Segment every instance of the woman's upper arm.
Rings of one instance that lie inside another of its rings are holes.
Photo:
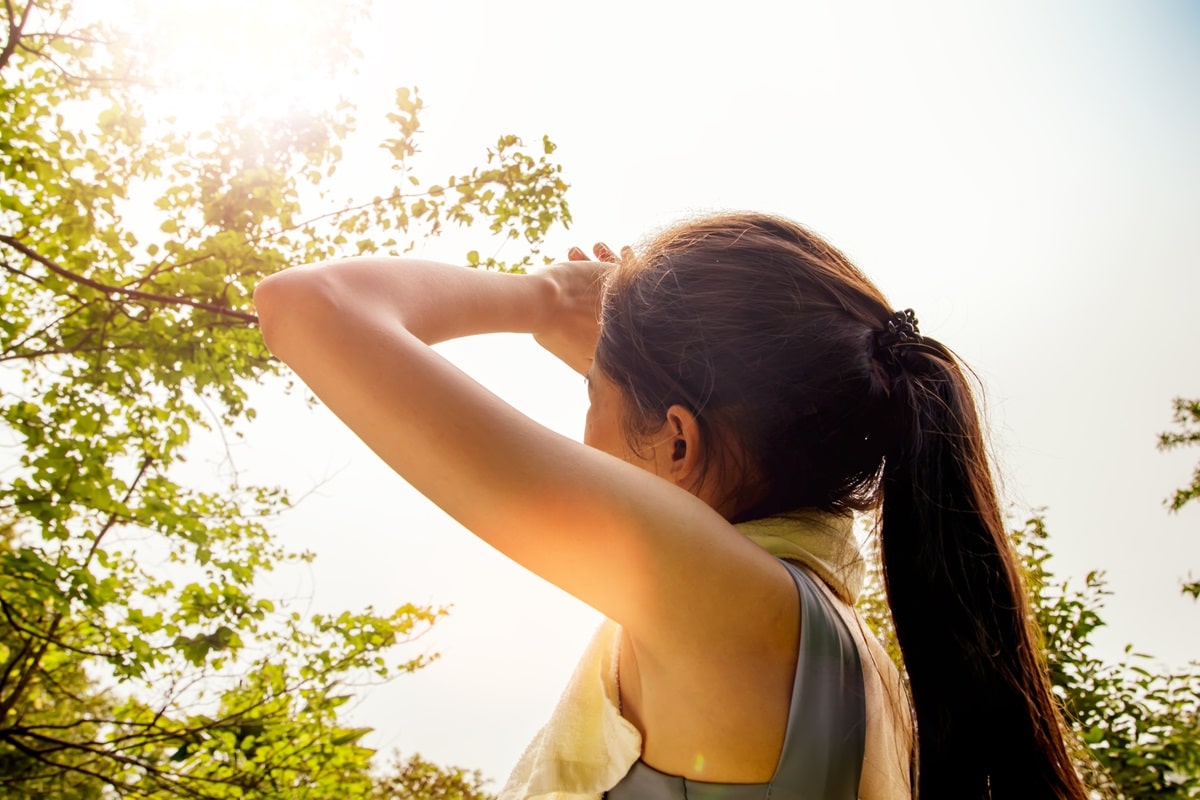
[[[432,301],[461,302],[479,314],[501,315],[487,320],[429,323],[428,297],[411,307],[389,308],[403,290],[394,286],[339,286],[334,272],[318,272],[265,284],[256,295],[267,343],[357,435],[413,486],[474,533],[522,565],[623,624],[641,638],[690,637],[699,629],[724,629],[723,621],[748,627],[744,611],[778,599],[779,582],[760,579],[775,566],[770,557],[729,529],[728,523],[702,501],[665,480],[541,426],[499,399],[424,344],[410,325],[440,332],[455,325],[496,327],[508,311],[487,311],[486,305],[529,302],[521,284],[470,281]],[[428,280],[418,279],[410,291],[429,290]]]

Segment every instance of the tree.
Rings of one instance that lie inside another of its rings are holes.
[[[1200,445],[1200,400],[1196,399],[1175,398],[1173,402],[1173,421],[1178,428],[1174,431],[1170,431],[1159,434],[1158,448],[1167,450],[1190,445]],[[1183,508],[1186,504],[1200,498],[1200,464],[1192,475],[1191,483],[1176,490],[1173,496],[1166,501],[1170,510],[1176,512]]]
[[[427,762],[418,754],[405,759],[395,757],[386,770],[377,777],[368,800],[406,800],[410,798],[420,798],[424,800],[494,800],[494,796],[483,789],[484,779],[479,771],[450,767],[441,767]]]
[[[1107,592],[1102,573],[1089,573],[1081,589],[1056,579],[1048,566],[1047,534],[1042,520],[1036,517],[1015,533],[1033,597],[1036,618],[1043,635],[1052,682],[1074,729],[1088,749],[1088,758],[1082,760],[1092,785],[1109,788],[1115,798],[1200,798],[1200,663],[1179,671],[1156,667],[1151,657],[1126,646],[1124,660],[1107,664],[1093,653],[1092,633],[1105,624],[1100,614]]]
[[[1158,446],[1160,450],[1170,450],[1180,447],[1200,444],[1200,399],[1175,398],[1173,402],[1173,420],[1177,429],[1159,434]],[[1200,499],[1200,463],[1193,472],[1190,484],[1180,488],[1165,502],[1171,512],[1177,512],[1190,502]],[[1183,585],[1183,591],[1200,600],[1200,580],[1190,580]]]
[[[262,277],[290,264],[347,254],[400,251],[448,226],[478,225],[535,248],[552,224],[569,221],[564,184],[548,138],[529,151],[516,136],[502,136],[486,151],[484,164],[431,185],[414,172],[422,100],[415,88],[397,88],[385,148],[397,179],[369,201],[333,203],[333,177],[354,124],[351,103],[275,116],[252,115],[249,96],[198,129],[145,111],[170,74],[136,45],[137,33],[108,20],[87,20],[69,2],[5,0],[0,57],[0,366],[0,434],[11,447],[0,495],[0,797],[343,797],[365,794],[373,784],[361,730],[345,728],[337,715],[351,681],[388,679],[426,663],[392,650],[432,624],[441,610],[416,606],[305,617],[256,592],[257,578],[280,563],[310,558],[275,543],[263,523],[291,501],[278,487],[242,485],[235,472],[185,484],[179,470],[195,430],[216,427],[237,436],[254,417],[246,387],[279,372],[256,331],[250,292]],[[313,3],[289,12],[321,46],[320,69],[345,70],[352,56],[347,30],[366,5]],[[244,0],[235,20],[256,36],[273,24],[263,4]],[[309,43],[274,40],[272,55],[296,69],[312,61]],[[518,270],[530,260],[507,264],[471,252],[470,264]]]

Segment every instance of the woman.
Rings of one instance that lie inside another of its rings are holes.
[[[1083,797],[1029,624],[1028,608],[1000,516],[970,391],[949,350],[921,333],[911,312],[897,313],[839,251],[795,223],[759,214],[729,214],[683,223],[616,261],[608,251],[524,277],[414,261],[362,259],[285,271],[264,281],[255,296],[265,340],[353,430],[404,478],[483,540],[614,620],[599,632],[553,718],[510,778],[505,796],[712,797],[909,797],[911,783],[923,798]],[[445,339],[496,331],[526,332],[588,379],[586,446],[556,435],[500,401],[427,347]],[[881,544],[890,602],[910,681],[919,756],[911,773],[911,722],[894,670],[850,608],[861,564],[848,529],[853,510],[881,509]]]

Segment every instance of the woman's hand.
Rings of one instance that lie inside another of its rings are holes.
[[[556,299],[552,311],[548,316],[545,329],[535,334],[535,341],[580,374],[586,374],[592,362],[599,333],[599,319],[602,296],[606,279],[620,259],[609,247],[601,243],[592,248],[596,259],[592,260],[578,247],[571,248],[568,254],[569,262],[554,265],[540,274],[554,286]],[[628,248],[623,248],[621,257],[628,257],[633,252]]]
[[[593,251],[597,261],[613,264],[617,264],[623,259],[630,259],[633,254],[632,248],[626,246],[622,248],[620,257],[603,242],[594,244]],[[580,247],[572,247],[568,252],[569,261],[587,261],[591,260]]]

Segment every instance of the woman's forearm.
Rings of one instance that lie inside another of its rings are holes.
[[[475,334],[494,332],[541,332],[548,324],[548,316],[555,305],[555,285],[539,275],[515,275],[477,270],[415,259],[363,258],[290,269],[269,277],[258,286],[254,297],[265,339],[275,354],[290,364],[294,347],[304,348],[306,339],[330,335],[332,327],[361,326],[367,329],[398,324],[427,344]]]

